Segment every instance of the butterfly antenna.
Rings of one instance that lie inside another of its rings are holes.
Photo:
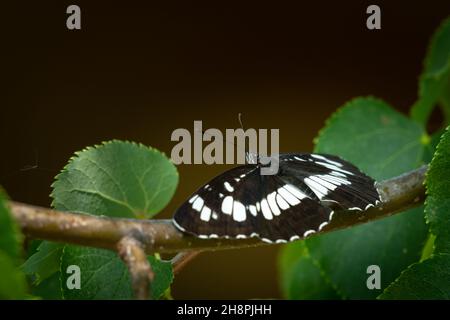
[[[243,130],[245,131],[242,120],[242,113],[238,113],[238,120],[242,129]]]

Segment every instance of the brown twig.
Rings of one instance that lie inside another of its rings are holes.
[[[62,212],[15,202],[10,203],[12,212],[25,234],[35,238],[116,250],[117,243],[124,237],[131,236],[140,241],[146,253],[162,252],[178,252],[196,250],[213,250],[263,245],[264,243],[257,239],[200,239],[183,233],[176,229],[170,220],[145,220],[110,218]],[[354,212],[350,215],[347,211],[336,212],[331,222],[317,234],[333,231],[388,216],[418,205],[423,202],[425,195],[424,181],[427,165],[418,169],[392,179],[380,182],[378,188],[383,200],[380,206],[361,212]]]
[[[186,265],[188,263],[202,252],[199,250],[195,251],[187,251],[178,253],[176,256],[171,259],[171,261],[173,269],[173,273],[176,274],[180,272]]]
[[[136,299],[143,300],[151,298],[149,289],[154,277],[154,275],[143,246],[138,240],[130,236],[126,236],[119,241],[117,246],[118,254],[127,266],[129,270],[132,281],[132,286]]]

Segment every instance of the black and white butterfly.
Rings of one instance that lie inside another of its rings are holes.
[[[260,175],[262,164],[247,164],[232,169],[218,176],[199,189],[177,210],[172,220],[178,229],[201,238],[241,238],[256,237],[266,242],[282,243],[304,238],[320,230],[328,224],[336,210],[357,210],[362,211],[379,204],[381,200],[373,179],[361,172],[358,168],[336,156],[323,154],[298,153],[300,154],[280,154],[279,159],[279,169],[276,175]]]

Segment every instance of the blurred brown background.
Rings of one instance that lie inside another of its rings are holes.
[[[204,127],[238,128],[237,114],[242,111],[245,127],[280,128],[281,151],[311,151],[313,139],[329,115],[350,98],[370,94],[384,99],[405,113],[416,98],[417,80],[430,36],[443,18],[450,13],[448,1],[408,1],[374,2],[382,8],[382,31],[368,31],[365,26],[367,6],[373,3],[364,1],[294,2],[166,1],[162,4],[151,1],[41,1],[30,4],[2,4],[1,30],[2,92],[0,99],[0,182],[13,199],[38,205],[49,206],[50,183],[75,150],[113,138],[132,140],[156,147],[169,154],[173,144],[170,140],[171,131],[182,126],[192,130],[193,120],[203,120]],[[277,298],[281,296],[278,288],[276,268],[277,245],[263,248],[207,253],[199,256],[174,281],[173,292],[174,298]],[[202,183],[225,170],[224,166],[179,166],[180,182],[175,198],[159,217],[169,217],[179,204]],[[82,11],[82,31],[66,30],[66,6],[78,4]]]

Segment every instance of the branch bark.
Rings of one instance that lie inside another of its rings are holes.
[[[144,220],[111,218],[78,214],[58,211],[15,202],[10,202],[11,211],[25,234],[34,238],[116,250],[118,243],[125,237],[131,237],[141,243],[143,251],[149,254],[156,252],[164,253],[168,252],[216,250],[264,245],[262,241],[254,238],[248,239],[200,239],[183,233],[177,230],[170,220]],[[331,222],[317,234],[328,232],[389,216],[420,204],[425,198],[424,182],[427,166],[420,168],[389,180],[380,182],[377,186],[383,201],[381,205],[362,212],[348,212],[344,211],[336,212]]]
[[[132,280],[132,286],[136,299],[141,300],[145,300],[151,298],[149,289],[154,277],[153,271],[145,253],[143,244],[134,238],[129,236],[126,236],[120,240],[117,246],[118,254],[127,266]]]

